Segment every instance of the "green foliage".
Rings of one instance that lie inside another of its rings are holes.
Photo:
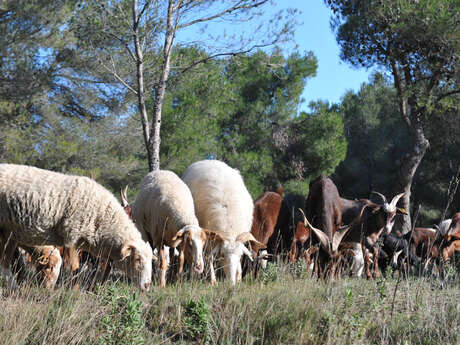
[[[290,264],[290,270],[294,277],[298,279],[306,279],[308,276],[309,271],[305,261],[303,260],[298,260],[295,262]]]
[[[352,288],[350,286],[346,286],[345,289],[346,303],[348,306],[351,305],[353,296]]]
[[[210,344],[211,322],[211,311],[206,301],[203,297],[196,301],[190,299],[185,303],[184,310],[184,321],[186,328],[185,330],[186,336],[190,338],[203,344]]]
[[[368,84],[363,84],[357,93],[348,92],[343,99],[340,109],[343,118],[346,136],[348,143],[348,151],[344,162],[338,166],[335,172],[334,179],[342,195],[349,198],[368,197],[372,191],[378,191],[387,195],[392,194],[393,184],[388,182],[397,179],[398,170],[395,163],[410,144],[407,128],[402,126],[395,97],[394,89],[388,80],[381,74],[374,74]]]
[[[277,281],[280,277],[280,274],[278,265],[276,262],[268,261],[266,267],[262,269],[262,271],[260,277],[261,281],[265,284],[266,284]]]
[[[309,189],[309,179],[301,180],[292,179],[287,181],[283,182],[283,186],[284,194],[287,195],[292,194],[297,195],[302,198],[304,198],[308,195]],[[300,204],[299,207],[304,207],[304,203],[303,201],[301,206]]]
[[[104,334],[99,337],[98,343],[102,345],[132,344],[140,345],[145,343],[142,335],[142,331],[144,327],[144,322],[142,316],[142,303],[138,298],[137,291],[133,292],[125,288],[120,288],[114,285],[109,285],[106,287],[101,287],[99,292],[103,304],[108,306],[109,310],[101,322],[101,326]]]
[[[261,51],[248,55],[240,55],[227,60],[211,61],[197,67],[185,76],[172,80],[164,103],[161,151],[161,159],[163,168],[175,170],[180,174],[194,161],[211,157],[223,160],[233,167],[241,171],[250,192],[254,198],[261,194],[273,180],[287,180],[282,172],[284,168],[277,164],[279,155],[273,135],[274,126],[290,124],[301,100],[300,96],[307,79],[315,74],[317,62],[310,52],[302,56],[296,52],[285,59],[279,49],[269,54]],[[176,49],[173,58],[185,64],[200,57],[206,57],[205,53],[196,47]],[[330,170],[329,164],[335,164],[326,160],[325,164]]]
[[[283,180],[298,179],[306,179],[310,180],[321,174],[329,175],[333,172],[335,168],[345,157],[347,144],[345,139],[342,119],[339,113],[337,106],[330,106],[326,103],[319,102],[310,104],[313,109],[312,113],[301,113],[299,117],[295,119],[284,129],[281,128],[277,136],[279,138],[277,149],[279,154],[278,163],[279,174]]]

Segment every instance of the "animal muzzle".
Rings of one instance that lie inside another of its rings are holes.
[[[151,284],[151,281],[147,281],[149,282],[146,282],[142,284],[141,285],[140,287],[142,291],[148,292],[150,288]]]
[[[196,261],[193,266],[195,272],[196,272],[200,274],[203,272],[204,268],[203,260],[201,260],[197,263]]]

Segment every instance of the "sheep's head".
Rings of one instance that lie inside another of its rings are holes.
[[[185,257],[193,259],[193,266],[194,270],[198,273],[202,273],[204,268],[203,253],[203,246],[206,240],[206,231],[198,226],[194,225],[187,225],[178,231],[173,239],[174,243],[173,247],[175,247],[182,243],[183,249],[184,247]]]
[[[154,259],[152,250],[148,242],[138,239],[139,240],[132,241],[124,245],[121,251],[122,256],[122,260],[128,258],[128,275],[137,282],[141,290],[148,291],[151,285],[152,267],[152,260]]]
[[[231,280],[232,284],[234,285],[241,280],[242,276],[241,257],[246,254],[252,262],[253,258],[251,252],[245,245],[246,242],[251,242],[258,245],[261,248],[266,248],[263,244],[257,241],[250,232],[247,232],[239,234],[235,240],[231,240],[220,238],[220,242],[214,249],[211,254],[212,255],[218,254],[223,258],[224,266],[224,271],[227,278]]]

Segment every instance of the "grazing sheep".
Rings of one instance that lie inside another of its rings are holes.
[[[144,239],[149,241],[158,251],[160,255],[160,285],[165,288],[167,263],[164,245],[174,248],[179,245],[179,274],[181,273],[185,256],[193,259],[194,270],[201,274],[204,268],[203,257],[203,244],[206,239],[206,233],[199,225],[191,192],[187,185],[172,171],[158,170],[147,174],[141,182],[138,195],[132,208],[132,216]]]
[[[129,257],[129,262],[132,267],[132,277],[137,280],[141,289],[147,291],[151,283],[152,261],[152,249],[142,238],[140,233],[114,196],[102,186],[87,177],[67,175],[27,166],[8,164],[0,164],[0,234],[10,242],[6,249],[2,264],[3,270],[7,277],[11,277],[11,266],[12,253],[18,244],[31,247],[45,245],[63,246],[80,248],[94,255],[115,260],[123,260]]]
[[[245,186],[242,178],[238,170],[233,169],[223,162],[216,160],[202,160],[194,163],[188,167],[183,176],[183,180],[189,187],[193,196],[197,217],[201,226],[212,231],[215,235],[214,241],[209,241],[212,248],[210,265],[211,271],[211,282],[215,284],[215,277],[213,265],[213,255],[218,254],[223,258],[225,275],[235,284],[241,279],[241,255],[246,254],[252,261],[252,256],[249,250],[244,246],[245,242],[251,241],[262,247],[266,247],[254,238],[250,232],[253,218],[253,201]]]

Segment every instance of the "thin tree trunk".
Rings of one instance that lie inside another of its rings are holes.
[[[150,139],[148,119],[146,106],[145,101],[145,92],[143,72],[143,55],[139,40],[139,33],[138,29],[139,25],[139,20],[137,10],[137,1],[135,0],[133,2],[133,37],[135,48],[136,63],[137,81],[138,86],[137,89],[138,103],[142,125],[144,142],[146,147],[148,160],[149,170],[152,171],[153,163],[153,154],[151,150],[149,145]]]
[[[153,116],[149,142],[148,145],[148,151],[151,156],[151,166],[149,158],[149,165],[150,171],[160,170],[160,133],[162,110],[167,81],[170,73],[170,60],[171,48],[174,40],[175,32],[175,27],[173,23],[174,15],[174,11],[173,0],[170,0],[168,6],[167,25],[165,37],[164,51],[163,52],[164,58],[161,75],[157,85],[156,85],[155,90],[153,110]]]

